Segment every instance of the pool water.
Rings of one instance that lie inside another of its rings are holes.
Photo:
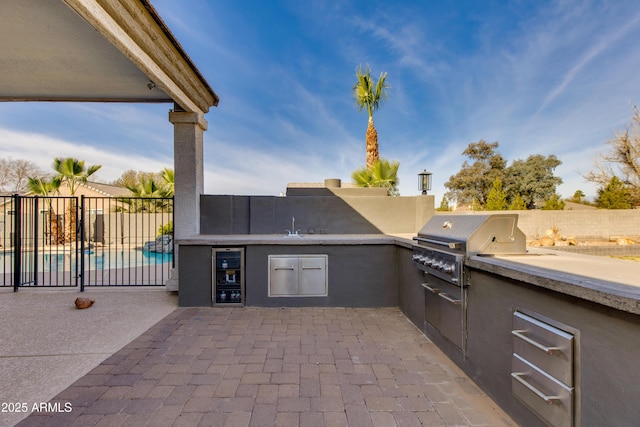
[[[138,250],[110,250],[106,251],[98,250],[85,251],[84,256],[85,270],[99,270],[119,269],[158,265],[172,262],[173,258],[173,254],[150,252]],[[50,272],[67,271],[76,271],[76,264],[80,269],[80,260],[77,260],[76,252],[64,252],[54,253],[40,253],[38,257],[38,271]],[[0,256],[0,265],[13,267],[13,253],[6,253]],[[32,262],[31,258],[22,261]]]

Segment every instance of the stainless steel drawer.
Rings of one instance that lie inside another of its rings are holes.
[[[425,290],[425,321],[442,334],[446,338],[459,348],[464,350],[465,346],[465,318],[464,289],[460,287],[456,286],[436,277],[430,275],[426,277],[426,282],[421,285]]]
[[[573,425],[573,388],[569,387],[543,371],[514,352],[512,360],[512,389],[513,395],[551,426],[558,427],[569,427]]]
[[[514,352],[531,363],[568,386],[574,386],[573,368],[574,352],[574,336],[564,331],[521,312],[515,311],[513,319],[513,329],[512,333],[514,337],[513,344]]]

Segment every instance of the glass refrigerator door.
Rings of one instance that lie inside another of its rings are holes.
[[[222,249],[214,249],[214,268],[213,299],[215,304],[242,304],[244,300],[244,288],[243,283],[244,277],[243,248],[224,248]]]

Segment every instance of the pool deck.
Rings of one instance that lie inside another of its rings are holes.
[[[200,425],[229,426],[413,426],[513,426],[517,425],[465,375],[396,308],[177,308],[177,296],[160,290],[110,289],[85,291],[26,290],[17,293],[0,291],[2,349],[0,360],[3,380],[0,386],[1,402],[27,402],[28,413],[0,413],[0,426],[72,426],[79,425],[113,426]],[[77,310],[72,303],[78,295],[97,300],[90,309]],[[46,403],[57,412],[32,412],[33,404]]]

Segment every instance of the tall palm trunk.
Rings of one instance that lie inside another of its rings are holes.
[[[49,208],[48,214],[48,222],[49,243],[51,245],[57,245],[64,244],[64,234],[58,216],[53,209],[54,208]]]
[[[378,140],[378,135],[374,125],[373,118],[372,116],[369,116],[368,124],[366,134],[366,167],[370,170],[375,162],[379,161]]]
[[[74,243],[77,239],[76,238],[77,233],[76,230],[76,198],[71,198],[65,212],[65,219],[64,223],[65,233],[64,232],[66,242]]]

